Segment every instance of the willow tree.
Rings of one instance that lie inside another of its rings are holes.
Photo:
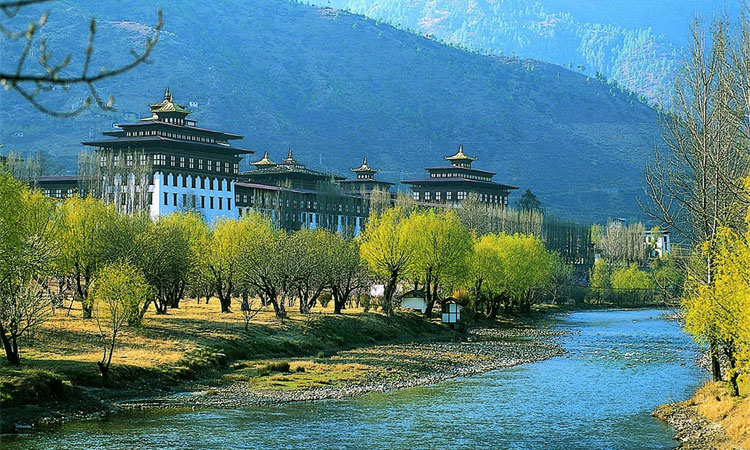
[[[116,213],[112,207],[107,205],[101,201],[90,197],[83,199],[75,197],[65,200],[61,206],[61,220],[59,236],[59,256],[56,261],[59,271],[72,279],[75,292],[75,298],[81,302],[84,319],[91,317],[92,308],[88,290],[91,283],[98,270],[106,264],[108,256],[109,240],[110,235],[107,231],[116,220]]]
[[[461,223],[457,215],[452,211],[436,212],[432,209],[412,214],[408,221],[409,231],[414,248],[412,271],[424,287],[426,298],[426,305],[425,316],[430,317],[435,303],[439,301],[439,296],[446,290],[464,281],[469,267],[469,258],[472,251],[472,237],[470,233]]]
[[[99,331],[103,351],[101,360],[97,364],[105,381],[107,380],[114,350],[119,335],[122,329],[130,319],[139,314],[143,304],[152,296],[150,289],[141,271],[129,262],[123,262],[106,266],[100,270],[92,284],[91,291],[93,302],[93,312]]]
[[[686,266],[692,281],[712,290],[715,282],[717,240],[720,226],[741,230],[743,216],[738,204],[743,204],[741,179],[748,174],[750,160],[748,156],[750,101],[750,36],[748,20],[745,16],[737,33],[725,19],[717,19],[710,28],[710,37],[707,41],[705,28],[696,20],[692,27],[692,43],[686,55],[685,62],[676,80],[672,101],[673,107],[662,115],[663,137],[670,151],[656,149],[653,160],[645,171],[646,189],[651,201],[649,213],[664,229],[675,231],[685,238],[696,249],[701,248],[702,265]],[[709,338],[713,378],[720,381],[721,373],[719,360],[720,342]]]
[[[373,215],[369,220],[361,236],[361,243],[360,250],[362,258],[366,261],[374,275],[385,282],[384,296],[382,308],[389,316],[393,311],[393,296],[399,283],[404,275],[411,269],[414,262],[414,246],[406,212],[402,207],[395,207],[386,210],[379,216]]]
[[[199,261],[202,265],[202,273],[212,284],[220,303],[222,313],[230,313],[232,296],[236,289],[242,283],[243,266],[245,262],[246,249],[250,247],[254,236],[253,230],[257,223],[257,216],[249,213],[240,220],[225,219],[218,222],[201,240]],[[263,257],[272,257],[272,255],[263,255]]]
[[[39,193],[31,191],[7,173],[0,173],[0,335],[9,364],[19,365],[19,356],[18,339],[24,334],[46,320],[50,312],[50,301],[41,288],[52,269],[52,262],[57,252],[55,237],[58,216],[54,204]]]

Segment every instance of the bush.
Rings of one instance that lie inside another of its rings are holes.
[[[318,301],[321,306],[321,307],[326,308],[332,299],[332,296],[330,292],[324,292],[319,296]]]
[[[267,371],[272,372],[279,372],[290,373],[290,363],[287,361],[278,361],[269,363],[264,367]]]
[[[296,372],[301,373],[305,372],[305,367],[303,366],[297,366],[296,368]]]

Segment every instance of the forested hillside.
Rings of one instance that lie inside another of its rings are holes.
[[[714,14],[726,12],[732,15],[738,12],[740,3],[723,0],[622,0],[585,2],[570,0],[427,0],[311,0],[316,4],[340,8],[414,31],[451,44],[493,54],[537,59],[562,65],[592,76],[600,74],[650,101],[663,104],[667,100],[683,48],[689,37],[689,25],[696,13],[709,18]]]
[[[149,63],[100,87],[105,94],[115,94],[117,114],[92,109],[74,119],[54,119],[36,112],[13,92],[2,92],[0,114],[3,151],[49,149],[72,171],[83,140],[95,137],[115,123],[147,116],[147,104],[160,100],[167,84],[179,103],[196,102],[194,117],[200,125],[245,135],[239,145],[280,158],[289,148],[312,167],[346,174],[367,154],[370,164],[381,169],[380,178],[395,181],[424,175],[422,168],[445,163],[442,156],[454,153],[460,143],[468,153],[479,157],[476,167],[498,172],[497,181],[533,190],[548,210],[567,217],[603,220],[610,216],[634,217],[641,214],[634,197],[640,192],[642,167],[660,138],[655,112],[636,98],[594,78],[547,63],[471,53],[358,16],[285,1],[238,1],[193,3],[187,11],[182,3],[163,1],[165,30]],[[47,29],[48,49],[67,48],[74,52],[73,66],[81,61],[90,17],[97,16],[99,23],[93,67],[126,62],[130,45],[138,45],[155,21],[158,2],[120,3],[70,0],[46,5],[52,8]],[[45,98],[52,107],[70,108],[85,98],[85,91],[52,91]],[[10,47],[0,56],[3,67],[14,64]],[[14,20],[21,24],[32,18],[31,9]],[[520,194],[510,196],[514,203]]]

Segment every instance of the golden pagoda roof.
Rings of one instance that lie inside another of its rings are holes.
[[[353,172],[362,173],[371,173],[373,174],[379,172],[379,170],[372,169],[369,165],[367,161],[367,157],[365,156],[363,160],[363,162],[361,166],[357,168],[353,168],[349,169]]]
[[[185,114],[189,114],[193,111],[188,110],[182,105],[175,103],[173,99],[173,95],[170,91],[168,86],[165,91],[164,98],[161,102],[149,105],[152,113],[171,112],[176,112]]]
[[[290,149],[289,148],[288,155],[286,158],[283,158],[283,161],[290,164],[295,163],[298,161],[293,158],[292,150]]]
[[[451,156],[447,156],[443,157],[447,160],[452,161],[475,161],[478,159],[477,158],[466,155],[463,151],[463,146],[459,144],[459,149],[457,153]]]
[[[270,160],[268,156],[268,152],[266,151],[262,159],[258,161],[250,163],[253,165],[257,167],[273,167],[277,165],[278,164]]]

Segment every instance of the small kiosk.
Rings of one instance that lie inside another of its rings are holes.
[[[456,298],[447,298],[441,302],[442,315],[442,322],[449,325],[453,328],[460,322],[460,306]]]

